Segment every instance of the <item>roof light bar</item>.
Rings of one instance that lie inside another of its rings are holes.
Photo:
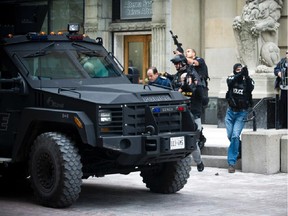
[[[28,39],[33,40],[40,41],[47,40],[48,38],[47,34],[46,34],[43,32],[39,33],[31,32],[32,33],[28,33],[27,36]]]

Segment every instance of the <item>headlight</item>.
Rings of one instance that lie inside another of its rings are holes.
[[[112,116],[110,111],[108,110],[100,110],[99,115],[99,124],[102,125],[106,125],[111,123],[112,121]]]

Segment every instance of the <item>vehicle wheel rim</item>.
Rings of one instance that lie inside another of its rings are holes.
[[[37,170],[36,170],[38,181],[45,191],[46,190],[50,191],[52,188],[54,184],[55,174],[55,167],[51,157],[46,153],[44,153],[40,155],[37,161]]]

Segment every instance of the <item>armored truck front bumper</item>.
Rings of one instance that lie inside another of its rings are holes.
[[[197,132],[181,132],[177,133],[169,133],[158,135],[148,135],[130,136],[108,137],[102,137],[103,144],[103,148],[108,149],[115,151],[119,153],[118,163],[122,165],[143,165],[151,163],[158,163],[162,162],[175,160],[179,160],[185,157],[189,154],[196,149]]]

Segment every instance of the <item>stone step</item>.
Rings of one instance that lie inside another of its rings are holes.
[[[210,146],[203,146],[205,147],[201,150],[201,154],[204,155],[213,155],[222,156],[226,156],[227,154],[228,147],[224,147]]]
[[[211,155],[202,155],[202,160],[206,168],[207,167],[224,168],[228,168],[227,157],[228,156]],[[238,160],[236,165],[235,168],[241,170],[241,160],[242,159]],[[192,166],[196,166],[195,162],[193,160]]]
[[[204,147],[201,152],[201,155],[204,165],[207,167],[226,168],[228,168],[227,157],[227,153],[228,147],[226,146],[204,146]],[[241,160],[238,160],[235,168],[241,170],[242,168],[241,164]],[[196,165],[194,161],[192,165],[194,166]]]

